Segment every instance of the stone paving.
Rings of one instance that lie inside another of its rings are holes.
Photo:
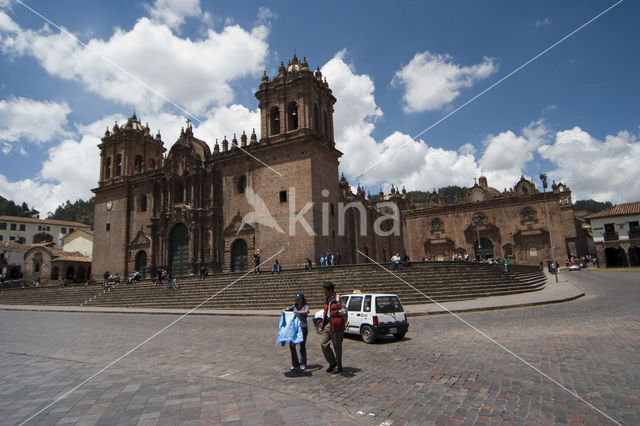
[[[570,281],[587,295],[569,303],[461,314],[464,319],[576,393],[605,414],[601,414],[451,315],[412,317],[409,332],[403,342],[385,338],[370,346],[355,338],[345,338],[343,375],[327,375],[317,333],[310,332],[308,346],[309,370],[304,374],[289,374],[290,357],[288,348],[274,347],[277,319],[270,317],[187,316],[28,422],[28,424],[401,424],[614,424],[612,420],[624,424],[640,424],[640,272],[564,272],[561,279]],[[0,424],[20,424],[68,390],[77,385],[179,317],[167,315],[0,311]]]

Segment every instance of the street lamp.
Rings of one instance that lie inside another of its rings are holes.
[[[551,248],[552,254],[552,260],[555,273],[555,278],[557,284],[558,281],[558,268],[556,264],[555,251],[555,247],[553,243],[552,233],[551,226],[549,210],[546,198],[547,178],[546,174],[541,173],[539,177],[542,182],[543,186],[543,190],[545,205],[547,221],[547,226],[549,234]]]
[[[478,244],[477,247],[477,254],[478,260],[482,260],[481,257],[481,249],[482,249],[480,237],[479,230],[480,223],[482,219],[482,215],[478,212],[475,216],[476,223],[477,239]]]

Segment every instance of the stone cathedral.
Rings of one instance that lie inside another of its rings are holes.
[[[295,56],[287,65],[281,64],[277,75],[271,80],[265,73],[256,95],[260,111],[260,129],[242,133],[212,145],[197,138],[188,120],[168,153],[159,132],[155,135],[133,114],[124,125],[107,129],[100,145],[100,178],[95,193],[94,237],[92,270],[97,276],[106,271],[128,274],[135,269],[150,277],[157,267],[164,267],[177,276],[198,272],[204,265],[216,272],[243,271],[253,267],[253,254],[259,249],[263,261],[274,255],[266,269],[277,259],[285,269],[301,268],[308,258],[316,265],[319,258],[329,250],[346,264],[388,260],[394,253],[408,254],[412,260],[448,260],[452,253],[469,254],[474,258],[511,256],[515,262],[533,264],[551,257],[550,236],[554,242],[557,259],[578,252],[570,191],[562,185],[554,183],[552,192],[541,193],[524,177],[512,190],[500,192],[488,186],[484,177],[472,189],[468,198],[447,206],[434,192],[425,206],[417,207],[410,203],[404,190],[393,188],[390,194],[381,193],[373,201],[359,185],[355,191],[338,171],[341,152],[334,146],[333,109],[336,99],[319,69],[314,72]],[[549,224],[545,215],[546,207],[550,209]]]

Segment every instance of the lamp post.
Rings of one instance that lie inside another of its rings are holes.
[[[478,211],[475,216],[476,225],[477,237],[477,243],[478,241],[477,249],[477,253],[476,253],[479,258],[478,260],[482,260],[481,258],[481,254],[480,254],[482,247],[480,238],[479,229],[480,222],[482,218],[482,216]]]
[[[547,226],[549,234],[552,256],[552,260],[554,268],[555,274],[554,272],[556,283],[558,282],[558,268],[556,264],[555,251],[555,247],[553,243],[552,233],[551,226],[549,210],[546,197],[547,182],[547,178],[546,174],[542,173],[539,175],[543,185],[543,190],[545,205],[547,221]]]

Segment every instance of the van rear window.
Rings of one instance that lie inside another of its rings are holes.
[[[403,312],[403,308],[399,300],[396,296],[381,296],[376,298],[376,313],[388,313]]]

